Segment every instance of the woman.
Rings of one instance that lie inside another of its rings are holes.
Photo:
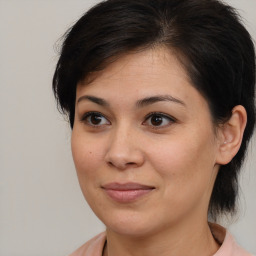
[[[88,242],[71,255],[73,256],[156,255],[251,255],[237,245],[230,234],[223,227],[208,222],[228,213],[232,214],[236,211],[237,179],[255,123],[255,54],[253,44],[249,34],[240,22],[234,9],[216,0],[109,0],[101,3],[91,9],[67,32],[53,80],[53,89],[61,110],[68,115],[72,133],[72,153],[82,191],[91,208],[106,226],[106,231]]]

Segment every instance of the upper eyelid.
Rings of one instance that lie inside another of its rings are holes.
[[[147,114],[144,119],[143,123],[145,123],[150,117],[155,115],[159,115],[166,118],[170,119],[172,121],[176,122],[177,120],[177,119],[170,115],[162,112],[151,112]],[[104,114],[98,111],[90,111],[85,113],[81,116],[80,121],[83,121],[88,117],[93,114],[97,114],[102,116],[106,119],[107,119],[110,124],[111,122],[109,117],[108,117]]]
[[[171,115],[160,112],[152,112],[148,114],[147,114],[145,118],[145,121],[149,118],[154,115],[159,115],[170,119],[174,121],[177,121],[177,119],[172,116]]]
[[[107,116],[101,113],[102,112],[94,111],[90,111],[85,113],[81,116],[80,120],[81,122],[85,121],[86,118],[93,114],[97,114],[103,117],[107,120],[108,120],[109,123],[111,123],[108,117],[105,117]]]
[[[83,114],[82,113],[81,119],[85,118],[93,114],[97,114],[102,116],[107,119],[109,118],[105,117],[107,116],[101,113],[102,112],[94,111],[91,111],[87,112]]]

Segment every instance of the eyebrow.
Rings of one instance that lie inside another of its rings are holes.
[[[141,108],[157,102],[165,101],[177,103],[183,106],[186,106],[186,104],[181,100],[174,97],[170,95],[155,95],[157,96],[147,97],[145,98],[137,101],[136,106]]]
[[[136,107],[140,108],[159,102],[166,101],[170,102],[177,103],[183,106],[186,106],[186,104],[181,100],[174,97],[170,95],[158,95],[154,96],[148,97],[138,100],[136,103]],[[109,107],[110,105],[107,101],[101,98],[93,96],[87,95],[83,95],[85,96],[81,96],[77,101],[77,105],[80,102],[84,100],[87,100],[97,104],[105,107]]]
[[[102,106],[107,107],[111,105],[106,101],[104,99],[93,96],[87,95],[83,95],[85,96],[81,96],[77,101],[77,104],[82,101],[84,100],[88,100]]]

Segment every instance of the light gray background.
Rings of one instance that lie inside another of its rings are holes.
[[[51,81],[57,58],[53,45],[67,28],[75,22],[83,12],[98,1],[94,0],[0,0],[0,138],[0,256],[60,256],[67,255],[91,237],[104,229],[103,225],[98,221],[85,202],[79,188],[70,152],[70,130],[67,124],[56,110],[51,88]],[[252,252],[256,253],[256,149],[256,139],[254,135],[254,142],[250,146],[249,158],[241,179],[243,193],[241,195],[241,210],[237,221],[230,226],[230,230],[234,235],[241,245]],[[228,2],[239,9],[251,34],[256,40],[256,0],[229,0]]]

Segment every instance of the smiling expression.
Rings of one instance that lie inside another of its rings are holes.
[[[131,54],[127,54],[96,74],[92,82],[88,84],[84,81],[78,84],[77,89],[75,119],[72,134],[72,151],[80,185],[85,198],[95,213],[109,229],[121,234],[143,235],[168,229],[185,221],[195,221],[202,218],[207,220],[207,211],[211,193],[219,166],[216,164],[217,150],[217,141],[207,101],[201,95],[191,84],[190,80],[174,54],[162,48]]]

